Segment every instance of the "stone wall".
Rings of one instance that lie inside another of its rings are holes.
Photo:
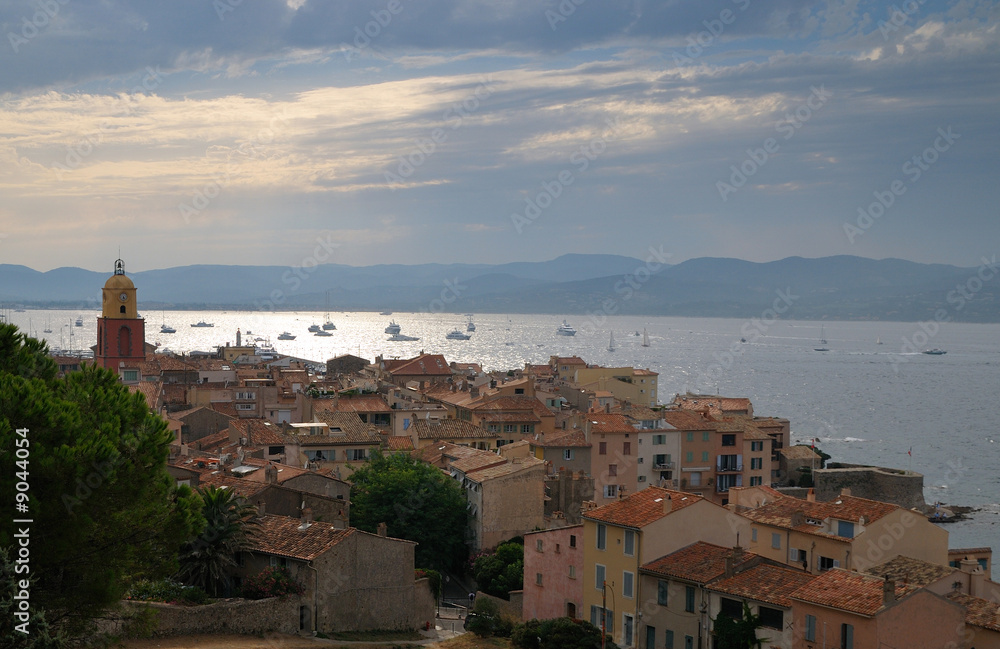
[[[221,633],[243,635],[259,635],[271,632],[294,634],[299,631],[299,615],[300,597],[290,596],[283,600],[275,598],[260,600],[233,599],[200,606],[181,606],[155,602],[141,602],[129,601],[123,602],[127,611],[136,611],[147,606],[153,610],[156,624],[153,630],[153,636],[165,636]]]
[[[477,602],[480,598],[494,602],[497,606],[499,614],[512,620],[516,623],[522,621],[523,595],[523,591],[511,591],[510,596],[510,601],[490,595],[481,591],[477,591],[476,596]]]
[[[926,507],[923,495],[923,474],[909,473],[898,469],[838,463],[829,463],[825,469],[816,469],[815,474],[815,485],[816,501],[831,501],[841,494],[842,489],[849,488],[853,496],[892,503],[907,509],[916,507],[922,510]]]
[[[556,511],[561,511],[565,518],[565,525],[575,525],[581,523],[582,502],[593,498],[594,492],[594,480],[582,471],[577,472],[560,470],[556,475],[546,476],[544,484],[548,499],[544,501],[544,513],[547,518],[551,518]],[[589,464],[589,449],[581,449],[586,451]]]
[[[414,587],[413,606],[413,618],[411,624],[411,628],[423,628],[425,623],[429,622],[432,627],[435,625],[436,605],[436,601],[430,584],[430,580],[426,578],[417,579]]]

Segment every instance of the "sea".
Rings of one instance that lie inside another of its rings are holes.
[[[206,351],[235,341],[238,328],[244,342],[271,343],[278,352],[319,362],[348,352],[365,358],[407,358],[422,352],[443,354],[448,361],[478,362],[487,370],[504,370],[548,362],[550,356],[576,355],[595,365],[644,367],[659,373],[658,397],[662,403],[685,391],[751,398],[757,415],[789,418],[793,443],[814,443],[838,461],[907,469],[923,474],[926,502],[977,507],[967,520],[942,525],[950,534],[950,547],[1000,547],[1000,324],[809,321],[604,315],[478,314],[335,312],[328,314],[336,329],[330,337],[315,337],[306,328],[326,321],[324,312],[167,311],[145,313],[147,341],[176,352]],[[28,310],[4,312],[9,321],[60,349],[82,349],[95,344],[97,312]],[[420,339],[412,342],[390,342],[384,330],[391,320],[400,325],[402,333]],[[476,327],[469,340],[449,340],[444,336],[454,328],[465,332],[471,319]],[[576,336],[557,336],[556,329],[564,320],[577,329]],[[160,333],[161,324],[174,326],[176,334]],[[285,330],[296,336],[295,340],[276,339]],[[940,349],[946,354],[924,355],[928,349]],[[214,327],[190,327],[201,320]],[[77,317],[83,317],[83,327],[73,325]],[[650,346],[642,346],[645,331]]]

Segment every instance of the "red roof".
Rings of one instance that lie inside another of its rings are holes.
[[[707,583],[724,576],[726,568],[726,559],[733,555],[733,549],[699,541],[642,566],[642,570],[661,576],[678,578],[700,583]],[[749,561],[758,559],[758,555],[743,550],[743,558],[733,566],[738,567]]]
[[[594,413],[586,413],[585,415],[590,424],[590,430],[591,434],[620,433],[634,433],[638,431],[628,420],[624,415],[620,414]]]
[[[670,514],[703,499],[698,495],[653,486],[649,486],[622,499],[595,509],[583,512],[583,518],[614,525],[639,529],[648,525],[666,516],[664,500],[669,498]]]
[[[759,564],[736,574],[732,577],[716,581],[710,586],[711,590],[761,602],[778,605],[790,609],[793,601],[787,596],[793,591],[805,585],[813,579],[813,575],[799,570],[767,564]]]
[[[825,572],[789,594],[790,598],[834,608],[869,617],[876,615],[884,606],[884,597],[883,590],[885,581],[881,578],[870,575],[835,568]],[[918,589],[917,585],[900,582],[895,582],[895,598],[900,599]]]
[[[316,558],[355,532],[355,528],[337,529],[330,523],[316,521],[304,527],[299,518],[269,515],[261,518],[258,525],[250,530],[248,550],[306,561]]]
[[[429,375],[444,376],[452,376],[452,370],[449,366],[443,355],[437,354],[423,354],[415,358],[395,363],[387,371],[394,376],[425,376]]]

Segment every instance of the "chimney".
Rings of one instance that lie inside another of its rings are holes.
[[[611,406],[611,404],[610,403],[606,403],[604,409],[606,414],[610,414]]]
[[[257,501],[257,517],[264,517],[266,514],[266,504],[263,500]]]
[[[301,510],[301,523],[311,523],[313,519],[313,512],[311,508],[306,507]]]
[[[895,590],[895,581],[886,579],[883,585],[883,604],[887,606],[895,602],[896,601]]]
[[[671,496],[668,495],[661,499],[662,501],[663,510],[664,514],[669,514],[672,510],[672,501]]]
[[[480,392],[478,387],[474,386],[470,388],[470,396],[473,398],[477,398],[480,396]]]
[[[745,555],[745,550],[740,546],[738,545],[733,547],[732,553],[732,557],[734,566],[736,566],[743,562]]]
[[[725,561],[724,574],[725,578],[729,578],[734,576],[734,564],[735,566],[734,556],[729,555],[725,557]]]
[[[849,487],[845,487],[841,489],[840,495],[843,496],[850,496],[852,495],[851,490]]]
[[[380,522],[377,527],[377,532],[378,536],[385,537],[387,536],[387,526],[385,522]]]
[[[586,501],[583,501],[582,506],[584,512],[590,511],[597,508],[597,505],[595,501],[590,500]]]
[[[278,471],[277,467],[273,463],[269,463],[265,469],[265,484],[273,484],[277,482],[277,475]]]
[[[986,576],[984,571],[976,560],[970,556],[966,556],[959,564],[961,572],[969,575],[969,584],[968,595],[976,597],[982,597],[986,596],[985,586]]]
[[[798,526],[804,524],[805,520],[804,510],[796,510],[791,516],[790,520],[790,524],[793,528]]]

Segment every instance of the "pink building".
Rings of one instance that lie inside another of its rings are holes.
[[[564,617],[580,618],[583,602],[583,524],[524,534],[524,578],[522,615],[524,620]]]

